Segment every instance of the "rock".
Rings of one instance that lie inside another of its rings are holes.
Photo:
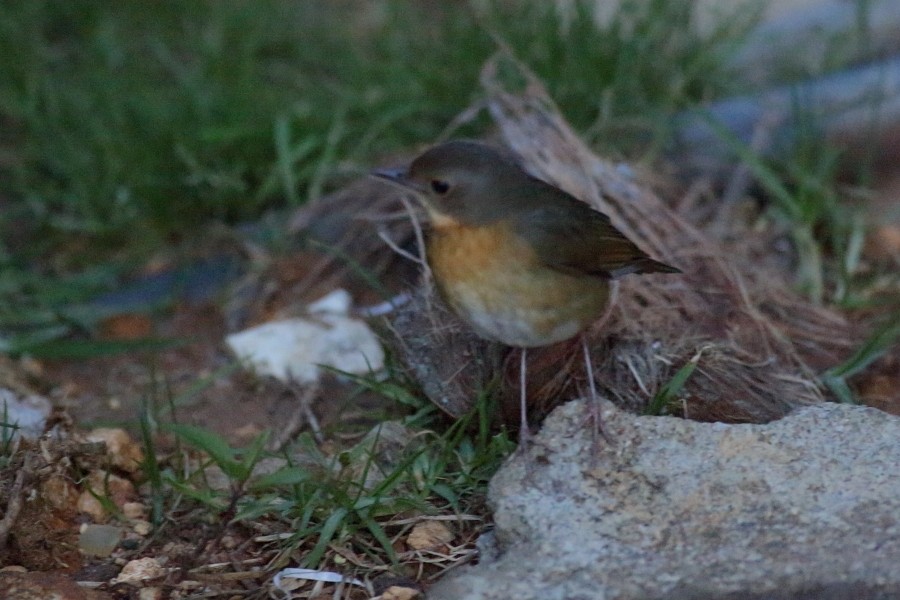
[[[134,501],[137,497],[137,493],[131,481],[105,471],[97,469],[89,473],[85,479],[83,489],[77,501],[77,511],[90,515],[95,523],[104,523],[108,518],[107,509],[98,497],[102,497],[111,502],[120,509],[127,503]]]
[[[604,424],[614,441],[592,450],[584,402],[571,402],[554,411],[529,449],[502,467],[490,485],[490,500],[494,508],[499,556],[445,578],[429,592],[430,599],[551,599],[850,598],[900,598],[900,419],[865,407],[831,404],[806,407],[781,420],[764,425],[730,425],[631,415],[604,403]]]
[[[417,523],[413,528],[407,538],[406,542],[409,547],[414,550],[421,551],[429,550],[439,552],[448,550],[448,545],[454,540],[454,534],[445,524],[439,521],[432,521],[428,520]]]
[[[41,497],[53,510],[66,512],[74,510],[79,497],[79,493],[78,489],[70,479],[59,473],[53,473],[44,480],[40,482],[40,491]]]
[[[372,582],[372,587],[376,594],[376,598],[383,600],[410,600],[425,597],[421,584],[413,579],[405,576],[399,576],[387,574],[383,574],[376,577]]]
[[[130,520],[144,520],[147,516],[149,510],[147,506],[140,502],[125,502],[122,507],[123,516]]]
[[[90,556],[105,557],[109,556],[116,547],[122,538],[124,530],[120,527],[105,525],[88,524],[84,526],[79,536],[79,549],[85,554]]]
[[[149,557],[133,560],[127,563],[114,581],[114,583],[124,583],[137,586],[149,580],[160,579],[166,575],[166,570],[162,567],[157,559]]]
[[[144,457],[142,447],[134,441],[128,432],[120,428],[95,428],[85,436],[88,442],[105,442],[107,449],[107,455],[112,465],[132,474],[139,471]]]
[[[421,592],[414,588],[396,586],[392,586],[383,592],[380,597],[384,600],[410,600],[421,597]]]
[[[134,533],[141,537],[145,537],[151,533],[152,529],[152,525],[149,521],[143,520],[138,520],[133,522],[131,526]]]

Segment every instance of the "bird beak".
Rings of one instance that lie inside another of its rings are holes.
[[[377,169],[371,172],[372,176],[392,184],[405,190],[419,193],[424,192],[417,183],[408,178],[408,170],[405,168],[386,168],[384,169]]]
[[[387,168],[383,169],[376,169],[370,173],[375,177],[403,184],[408,174],[406,169],[402,168]]]

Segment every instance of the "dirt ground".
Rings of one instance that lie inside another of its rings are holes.
[[[304,390],[227,367],[234,362],[224,345],[227,320],[220,303],[182,304],[156,316],[126,315],[111,320],[104,329],[104,336],[125,337],[139,333],[186,340],[185,344],[156,353],[138,353],[80,361],[45,361],[29,367],[58,406],[72,430],[82,432],[95,427],[123,427],[139,438],[138,418],[143,404],[147,402],[160,420],[194,424],[224,435],[233,446],[244,446],[263,431],[272,431],[275,438],[292,433],[287,427],[308,428],[297,405]],[[72,503],[52,505],[26,508],[18,520],[29,524],[30,538],[19,532],[13,552],[3,562],[39,569],[51,559],[57,568],[79,581],[107,581],[118,573],[124,561],[146,557],[164,557],[167,566],[180,565],[200,582],[194,590],[204,589],[228,598],[228,579],[220,572],[203,577],[197,574],[198,565],[231,564],[245,579],[234,580],[233,597],[261,597],[259,568],[266,564],[267,550],[250,541],[261,532],[278,533],[276,525],[259,524],[257,531],[244,526],[230,527],[225,535],[198,515],[181,514],[177,528],[164,530],[162,540],[129,534],[114,560],[87,558],[77,551],[79,545],[70,522],[91,523]],[[397,407],[374,394],[359,391],[355,385],[328,376],[311,405],[330,448],[352,445],[374,424],[397,414]],[[865,252],[882,260],[899,260],[900,244],[900,170],[881,172],[870,206],[873,221],[879,219]],[[900,415],[900,364],[891,358],[880,360],[853,382],[864,403]],[[39,469],[44,488],[55,480],[53,473],[70,478],[61,464],[102,462],[90,447],[63,445]],[[305,276],[308,254],[280,258],[282,276],[268,277],[286,291]],[[14,585],[49,585],[38,590],[63,589],[71,579],[37,574],[38,580],[19,581],[26,575],[11,574],[0,578],[0,591]],[[71,590],[71,598],[135,597],[137,588],[123,584],[89,597],[82,588]],[[299,300],[275,293],[273,303],[251,320],[263,320]],[[140,503],[144,489],[133,485],[123,492],[131,502]],[[160,455],[172,449],[172,439],[164,436],[158,440]],[[114,470],[115,475],[139,485],[137,474]],[[211,376],[211,383],[190,394],[198,379]],[[70,483],[60,485],[72,499],[80,492]],[[191,597],[191,588],[177,592],[183,597]],[[311,291],[303,301],[314,299],[319,291]]]

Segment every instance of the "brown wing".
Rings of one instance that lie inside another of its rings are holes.
[[[631,273],[680,272],[677,269],[652,259],[612,225],[608,217],[555,187],[545,184],[540,205],[522,211],[517,220],[517,232],[528,240],[535,249],[540,260],[551,267],[566,272],[592,275],[607,278],[614,278]],[[548,194],[552,191],[552,201]]]

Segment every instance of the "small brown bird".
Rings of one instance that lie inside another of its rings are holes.
[[[572,338],[603,316],[609,300],[611,279],[631,273],[676,273],[680,270],[652,259],[612,225],[608,217],[555,186],[534,177],[489,145],[471,141],[452,141],[431,148],[414,160],[408,170],[380,170],[372,173],[412,191],[423,203],[432,224],[425,255],[440,293],[454,311],[482,337],[523,349],[521,359],[521,437],[527,438],[525,395],[525,348],[549,345]],[[582,340],[594,405],[592,414],[598,429],[600,424],[587,343]]]

